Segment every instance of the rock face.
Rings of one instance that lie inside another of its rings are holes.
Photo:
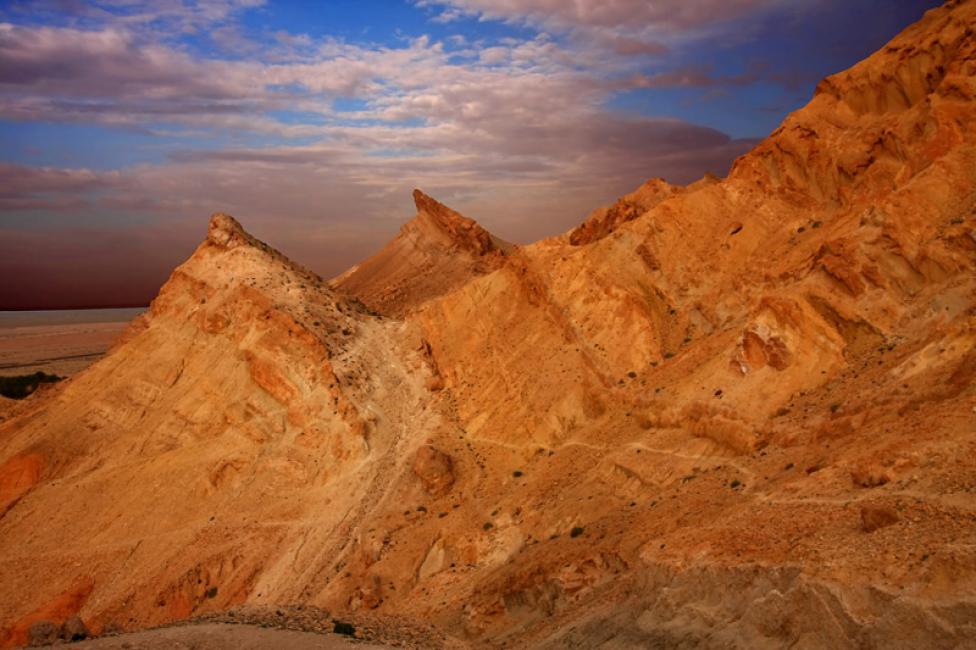
[[[454,647],[966,647],[976,619],[976,115],[976,2],[949,2],[862,63],[821,83],[811,102],[737,163],[729,176],[675,189],[654,180],[565,236],[510,250],[474,224],[418,193],[418,215],[384,251],[329,285],[245,233],[230,217],[214,215],[207,239],[167,282],[147,314],[105,359],[0,422],[0,642],[23,645],[33,624],[79,616],[96,632],[108,624],[139,628],[242,606],[307,605],[345,616],[434,624]]]
[[[493,236],[475,222],[436,201],[419,190],[413,192],[417,216],[402,227],[400,234],[378,253],[332,281],[332,286],[342,292],[356,298],[378,313],[401,317],[408,311],[428,300],[450,292],[476,277],[497,269],[503,264],[506,254],[512,250],[512,245]]]

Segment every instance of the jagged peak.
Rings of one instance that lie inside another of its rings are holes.
[[[513,245],[495,237],[476,222],[441,203],[417,188],[413,193],[417,215],[403,225],[399,234],[374,255],[332,280],[331,286],[360,301],[381,314],[402,317],[405,312],[432,298],[443,295],[475,277],[494,271],[505,263],[506,255],[514,249]]]
[[[972,82],[971,62],[976,55],[976,39],[972,39],[976,13],[976,2],[949,3],[926,12],[925,16],[861,62],[820,82],[810,102],[788,116],[772,134],[734,162],[728,177],[733,184],[750,185],[765,193],[775,192],[792,202],[813,207],[843,205],[859,198],[870,204],[878,199],[858,189],[867,183],[881,188],[901,185],[957,144],[948,138],[934,148],[931,143],[940,117],[949,105],[960,125],[968,123],[976,87]]]
[[[209,218],[207,235],[190,257],[175,269],[152,302],[148,313],[152,319],[163,313],[175,313],[187,318],[198,311],[198,306],[238,300],[243,288],[252,297],[262,295],[278,308],[294,307],[296,300],[305,303],[314,302],[321,305],[347,301],[334,295],[320,276],[292,260],[278,250],[247,232],[238,220],[224,212],[214,212]],[[135,330],[141,331],[145,323],[140,323]]]
[[[482,256],[498,251],[505,254],[512,245],[494,236],[476,222],[434,199],[419,189],[414,189],[413,196],[417,211],[416,217],[407,227],[414,225],[422,231],[430,232],[431,227],[435,229],[437,234],[447,239],[450,243],[475,255]]]
[[[428,195],[418,188],[415,188],[412,194],[418,213],[427,213],[433,215],[438,215],[443,212],[448,213],[463,220],[468,220],[455,211],[449,208],[432,197]]]
[[[222,212],[215,212],[210,217],[208,227],[207,238],[195,254],[180,267],[194,266],[199,268],[200,264],[209,265],[209,257],[205,255],[201,257],[200,251],[209,247],[215,247],[225,252],[244,247],[249,250],[247,256],[255,260],[262,259],[268,259],[289,269],[294,272],[315,282],[322,281],[318,275],[292,260],[278,250],[247,232],[240,222],[232,216]],[[255,253],[256,257],[250,255],[251,250]]]
[[[214,212],[210,218],[208,228],[207,240],[211,243],[224,248],[233,248],[243,244],[254,245],[258,242],[245,231],[243,227],[234,217],[222,212]]]
[[[826,96],[843,104],[857,115],[895,113],[904,111],[938,93],[946,78],[954,75],[969,76],[963,69],[963,63],[972,57],[972,20],[976,11],[970,3],[948,2],[941,7],[929,10],[923,19],[905,29],[884,47],[852,67],[821,80],[815,90],[814,97]],[[971,92],[964,92],[965,99],[971,99]],[[946,93],[951,94],[959,89],[954,87]],[[956,86],[951,80],[948,86]]]

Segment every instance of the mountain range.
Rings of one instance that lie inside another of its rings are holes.
[[[0,445],[0,644],[24,644],[32,623],[81,617],[91,630],[142,629],[242,607],[309,606],[352,620],[428,625],[443,647],[974,647],[976,618],[976,2],[948,1],[853,68],[822,80],[810,102],[734,164],[726,179],[709,176],[682,188],[654,178],[566,233],[525,246],[511,245],[418,189],[417,214],[382,251],[329,282],[252,237],[229,215],[212,215],[206,237],[104,359],[74,377],[22,403],[5,402]]]

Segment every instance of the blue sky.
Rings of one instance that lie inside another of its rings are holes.
[[[724,174],[732,161],[808,100],[818,80],[861,60],[938,2],[907,0],[448,0],[298,2],[294,0],[9,0],[0,3],[0,218],[0,271],[38,277],[53,304],[72,294],[81,302],[98,301],[99,285],[125,272],[141,284],[113,289],[109,302],[143,302],[200,238],[210,211],[229,211],[258,235],[324,275],[336,274],[382,244],[411,213],[410,190],[417,185],[504,237],[521,243],[565,231],[591,210],[655,176],[685,184],[708,172]],[[31,266],[60,255],[78,261],[69,282],[56,266],[37,273]],[[0,308],[22,304],[26,289],[0,296]]]

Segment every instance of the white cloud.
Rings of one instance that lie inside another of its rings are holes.
[[[335,264],[351,262],[343,251],[368,249],[395,231],[394,222],[410,213],[410,189],[419,185],[513,240],[526,241],[566,229],[592,209],[655,175],[686,183],[709,171],[720,173],[751,144],[680,120],[623,115],[606,108],[609,97],[622,88],[684,83],[707,77],[690,70],[674,77],[637,75],[627,61],[541,33],[533,37],[480,43],[460,38],[448,41],[456,50],[423,36],[396,47],[313,40],[305,35],[273,34],[273,56],[253,56],[231,19],[244,2],[171,2],[96,5],[108,14],[96,28],[0,25],[0,119],[109,124],[141,129],[175,145],[172,135],[210,137],[219,132],[262,138],[273,143],[261,148],[236,147],[175,152],[167,162],[104,173],[7,167],[0,171],[0,182],[13,189],[0,197],[0,218],[16,219],[26,208],[80,214],[80,207],[185,218],[224,209],[263,229],[279,223],[276,232],[302,250],[329,232],[343,233],[342,251],[329,243],[328,262],[316,267],[323,272],[339,272]],[[580,1],[577,13],[541,1],[533,3],[500,2],[491,15],[555,26],[586,22],[614,30],[616,22],[650,17],[634,3],[610,3],[606,8]],[[142,37],[145,24],[164,24],[174,29],[198,29],[204,25],[242,56],[231,60],[193,57],[173,44]],[[637,37],[615,44],[629,53],[655,47]],[[457,0],[456,11],[489,15],[485,4]],[[334,108],[337,98],[357,99],[357,110],[339,112]],[[547,7],[553,8],[553,17],[532,18]],[[280,110],[306,117],[285,120]],[[668,20],[692,21],[689,14]],[[732,3],[746,8],[759,2]]]

